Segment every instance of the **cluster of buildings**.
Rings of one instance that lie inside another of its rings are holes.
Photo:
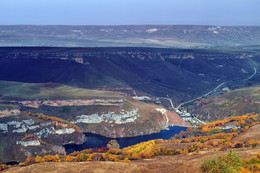
[[[175,110],[177,114],[181,116],[182,119],[191,123],[192,124],[197,125],[202,124],[206,124],[206,123],[198,119],[191,114],[184,110],[179,110],[177,109]]]

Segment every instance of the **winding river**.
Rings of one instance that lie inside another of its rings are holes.
[[[163,130],[159,133],[148,135],[134,137],[116,138],[108,138],[104,136],[99,135],[90,133],[85,133],[86,137],[86,142],[81,145],[71,144],[66,145],[64,146],[68,154],[73,152],[91,148],[95,148],[95,147],[99,148],[103,146],[106,146],[109,141],[113,139],[116,139],[120,146],[120,148],[122,148],[137,144],[138,143],[150,140],[157,139],[168,139],[176,134],[180,133],[183,129],[184,132],[187,128],[188,127],[183,127],[173,126],[175,127],[170,127],[169,130]]]

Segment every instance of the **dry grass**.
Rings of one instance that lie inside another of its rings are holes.
[[[216,158],[218,154],[225,154],[226,151],[209,151],[205,152],[201,152],[197,154],[189,156],[185,155],[171,156],[167,156],[155,157],[151,159],[146,159],[129,163],[102,162],[91,162],[57,163],[49,163],[35,164],[30,166],[22,167],[13,167],[3,172],[7,173],[35,173],[33,172],[42,173],[77,173],[124,173],[155,173],[166,173],[168,172],[181,173],[185,172],[190,173],[197,173],[201,172],[200,167],[200,163],[205,160],[209,159]],[[249,149],[245,150],[241,149],[235,150],[242,158],[250,158],[257,155],[260,151],[259,147],[258,149]]]
[[[245,143],[251,140],[260,141],[260,124],[256,125],[251,127],[247,130],[236,137],[232,139],[232,142],[237,141],[241,141]]]

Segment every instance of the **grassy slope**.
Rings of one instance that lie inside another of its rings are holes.
[[[32,83],[13,82],[9,81],[0,81],[0,95],[2,95],[2,97],[8,97],[25,98],[29,99],[38,98],[38,99],[45,98],[71,98],[92,97],[105,97],[118,98],[122,98],[119,93],[107,91],[91,90],[64,85],[58,84],[54,84]]]
[[[108,105],[104,106],[100,105],[78,106],[70,106],[66,107],[66,111],[61,107],[57,107],[43,106],[37,109],[31,108],[23,108],[27,111],[37,113],[41,113],[61,118],[70,121],[74,121],[75,117],[83,114],[88,115],[96,113],[113,112],[119,113],[123,110],[130,111],[137,108],[139,109],[139,115],[141,116],[139,120],[133,123],[129,123],[125,125],[121,125],[115,124],[112,128],[110,123],[89,124],[85,124],[81,123],[80,127],[88,132],[98,133],[103,135],[116,137],[131,136],[138,136],[142,131],[145,134],[149,134],[153,132],[158,132],[161,130],[161,126],[165,125],[166,120],[165,116],[161,115],[155,108],[161,108],[161,106],[150,104],[145,103],[135,100],[130,97],[125,96],[118,92],[106,91],[92,90],[86,89],[51,83],[24,83],[18,82],[0,81],[0,99],[7,99],[9,98],[13,100],[18,99],[56,99],[93,98],[107,98],[126,99],[126,102],[122,105],[117,106],[113,105]],[[111,131],[116,131],[116,134],[111,135]],[[122,134],[120,134],[123,128]],[[5,107],[5,105],[1,105]]]
[[[225,154],[227,151],[216,152],[218,151],[212,151],[204,153],[202,152],[199,154],[191,156],[177,155],[179,156],[164,156],[132,162],[133,163],[103,162],[75,162],[67,163],[69,162],[57,163],[48,163],[36,164],[24,167],[14,167],[3,172],[12,173],[31,173],[36,172],[41,173],[50,172],[55,173],[59,172],[66,173],[82,172],[93,173],[123,173],[121,172],[128,173],[142,173],[146,172],[150,173],[161,172],[174,172],[179,173],[183,172],[192,173],[197,173],[201,172],[200,168],[200,164],[202,161],[215,158],[219,154]],[[259,147],[258,149],[249,149],[245,151],[237,150],[235,151],[243,158],[250,158],[257,155],[260,151]]]
[[[257,125],[256,125],[250,128],[244,132],[242,133],[238,136],[233,138],[232,141],[235,142],[233,141],[238,141],[247,142],[251,140],[260,141],[260,124],[259,124]]]
[[[231,91],[220,96],[208,98],[209,99],[204,99],[196,103],[195,102],[196,107],[195,112],[198,116],[198,117],[202,119],[211,121],[214,120],[221,120],[226,118],[229,116],[240,116],[247,113],[254,112],[259,113],[260,111],[260,103],[256,103],[253,101],[260,101],[260,86],[256,86],[254,87],[244,88]],[[210,114],[208,120],[207,112],[211,113]]]

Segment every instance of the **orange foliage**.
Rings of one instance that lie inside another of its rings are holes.
[[[2,171],[6,169],[8,167],[4,164],[0,164],[0,171]]]
[[[21,141],[26,141],[37,140],[38,138],[33,134],[29,134],[27,135],[21,139],[23,140]]]
[[[34,117],[38,117],[38,118],[46,120],[50,120],[53,121],[54,124],[58,124],[57,125],[58,128],[62,128],[61,124],[59,123],[66,124],[67,124],[67,128],[74,128],[76,132],[81,133],[82,131],[78,126],[67,121],[63,119],[56,117],[46,115],[40,114],[36,114],[29,112],[24,112],[26,111],[22,112],[26,115]]]
[[[46,160],[44,161],[51,162],[60,162],[61,160],[59,156],[60,155],[51,156],[53,155],[45,155],[43,158]]]
[[[182,154],[186,154],[190,151],[186,148],[184,148],[182,152]]]
[[[85,161],[94,161],[105,160],[117,162],[130,162],[130,160],[138,160],[144,158],[150,158],[154,156],[163,155],[172,155],[185,154],[191,152],[195,152],[205,148],[212,147],[213,145],[213,139],[218,139],[218,145],[221,146],[221,150],[225,150],[231,148],[237,148],[253,146],[259,145],[259,142],[255,141],[249,141],[245,144],[242,142],[238,142],[232,143],[231,140],[233,137],[238,136],[239,133],[235,132],[231,133],[215,133],[216,132],[220,131],[222,125],[224,125],[229,122],[235,123],[239,122],[239,125],[243,124],[244,129],[248,128],[253,125],[259,123],[259,115],[254,113],[238,117],[233,117],[229,119],[214,122],[204,125],[200,126],[198,130],[200,129],[205,132],[211,132],[214,130],[214,134],[181,139],[169,140],[158,139],[140,143],[138,144],[121,149],[116,149],[112,148],[108,149],[104,147],[99,149],[88,149],[80,151],[76,151],[67,156],[51,155],[46,155],[43,157],[37,156],[35,159],[28,157],[24,163],[20,163],[21,166],[25,166],[32,163],[53,162],[57,162],[64,161],[69,162],[76,161],[80,162]],[[159,144],[164,143],[190,143],[193,142],[193,143],[189,148],[177,149],[173,149],[164,147]],[[31,116],[36,116],[40,118],[46,119],[51,119],[58,127],[61,123],[65,123],[69,125],[66,121],[58,118],[44,115],[39,115],[33,114],[29,112],[28,114]],[[193,130],[197,130],[189,127],[188,131]],[[34,137],[28,135],[25,139]],[[181,134],[187,133],[182,131]],[[260,158],[260,154],[256,157]],[[242,170],[246,171],[247,169]],[[252,120],[254,121],[252,124]]]
[[[36,156],[35,161],[37,163],[44,163],[45,161],[45,159],[39,156]]]
[[[247,114],[242,116],[229,118],[230,119],[221,120],[212,122],[205,125],[201,125],[199,128],[204,132],[211,132],[213,130],[219,130],[221,126],[222,126],[230,122],[231,122],[235,121],[235,125],[237,126],[244,125],[246,124],[246,120],[253,119],[251,120],[257,121],[259,117],[259,114],[253,113],[249,113]],[[256,122],[254,123],[258,123],[260,122]]]
[[[74,157],[69,155],[67,156],[66,157],[66,162],[72,162],[74,159]]]

